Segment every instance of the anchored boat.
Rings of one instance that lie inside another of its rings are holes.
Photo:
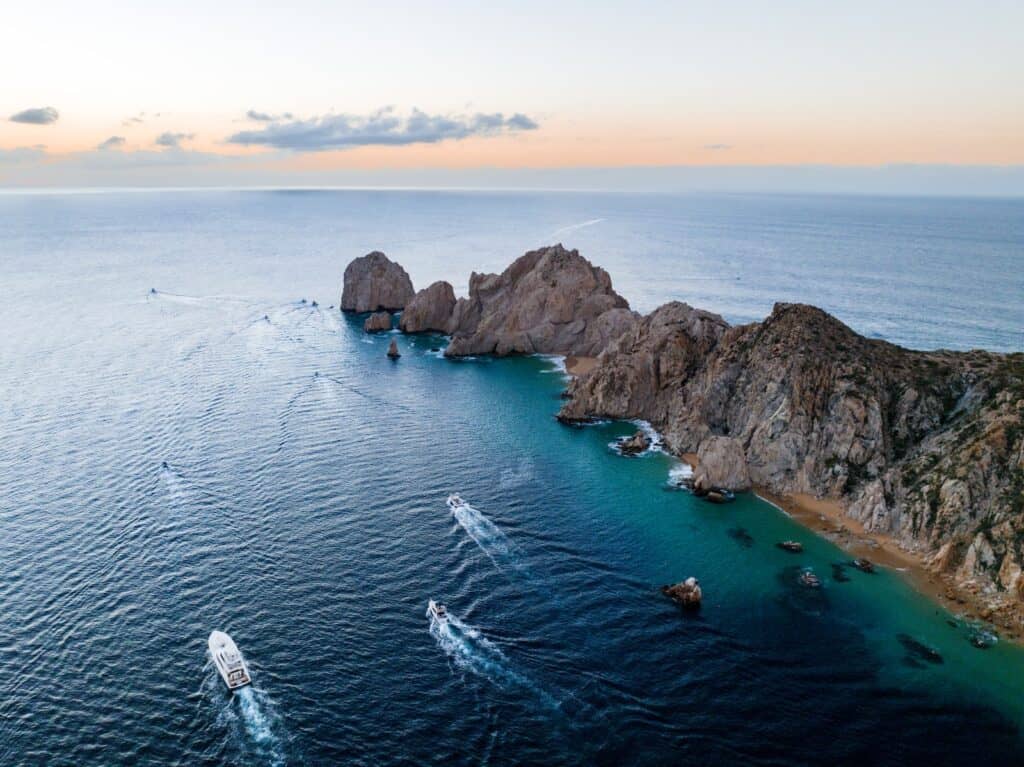
[[[251,684],[251,679],[247,666],[241,653],[231,638],[227,633],[215,630],[210,635],[208,642],[210,654],[222,678],[229,690],[235,690],[244,686]]]

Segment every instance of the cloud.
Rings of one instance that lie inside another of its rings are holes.
[[[12,122],[37,125],[48,125],[56,122],[59,118],[59,113],[54,107],[49,107],[34,108],[26,109],[10,116],[9,119]]]
[[[180,148],[181,141],[192,141],[196,135],[192,133],[186,133],[164,132],[158,136],[155,140],[156,145],[168,148]]]
[[[277,115],[271,113],[261,112],[251,109],[246,112],[246,118],[252,121],[261,122],[275,122],[281,120],[292,120],[293,116],[291,112],[287,112]]]
[[[37,145],[33,147],[19,147],[11,149],[0,149],[0,166],[5,165],[18,165],[38,162],[44,159],[46,155],[43,147]]]
[[[111,136],[97,146],[97,150],[103,151],[123,147],[126,142],[126,138],[119,136]]]
[[[408,116],[400,115],[390,106],[365,116],[344,114],[328,115],[302,120],[270,120],[266,127],[236,133],[226,138],[229,143],[249,146],[254,145],[301,151],[325,151],[372,145],[396,146],[420,143],[435,143],[447,140],[459,140],[474,136],[487,136],[537,129],[538,124],[525,115],[517,113],[507,117],[501,113],[478,113],[471,115],[431,115],[414,108]]]
[[[734,145],[723,143],[704,144],[704,150],[718,151],[722,151],[732,149]]]
[[[137,114],[126,118],[122,120],[121,125],[125,127],[129,127],[145,123],[150,118],[155,119],[161,117],[162,113],[158,112],[147,115],[146,111],[141,111]]]

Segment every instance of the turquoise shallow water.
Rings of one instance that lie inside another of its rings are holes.
[[[0,308],[0,762],[4,764],[961,764],[968,758],[1013,765],[1020,755],[1024,653],[1005,643],[981,652],[891,571],[834,581],[831,565],[846,558],[827,541],[815,539],[772,507],[748,496],[727,507],[706,504],[665,485],[674,462],[667,455],[623,459],[607,448],[628,423],[573,430],[555,421],[562,375],[550,360],[447,361],[430,351],[439,338],[400,339],[404,355],[396,364],[384,358],[388,337],[365,338],[357,321],[329,309],[351,256],[380,246],[407,264],[416,281],[498,267],[557,228],[601,218],[616,222],[602,251],[597,223],[561,234],[607,266],[634,305],[691,292],[697,306],[701,285],[688,272],[695,253],[679,243],[708,237],[702,209],[730,235],[719,242],[722,257],[812,224],[823,241],[849,243],[859,216],[878,243],[875,267],[898,283],[904,275],[877,252],[905,253],[906,221],[923,233],[913,282],[928,286],[901,304],[883,289],[854,301],[824,275],[820,297],[836,296],[848,319],[885,317],[911,344],[1012,346],[1021,326],[1009,299],[1018,278],[1020,205],[971,203],[972,230],[957,223],[955,202],[762,200],[760,235],[746,199],[270,193],[0,197],[0,268],[7,297]],[[763,255],[739,262],[739,283],[758,287],[708,293],[732,318],[771,304],[771,293],[799,288],[762,279],[794,268]],[[229,630],[250,659],[256,686],[243,696],[228,697],[205,657],[205,638],[213,627]],[[988,287],[972,306],[962,290],[963,311],[944,311],[944,265],[962,242],[973,243],[977,282]],[[657,587],[695,573],[707,589],[700,615],[683,615]],[[627,250],[625,231],[663,242],[657,257]],[[427,598],[441,599],[457,618],[447,628],[430,624]],[[459,491],[474,507],[458,520],[444,507],[447,493]],[[812,567],[825,580],[821,592],[800,589],[799,567]],[[799,557],[775,549],[775,540],[798,537],[807,547]],[[983,323],[985,301],[1006,309]]]

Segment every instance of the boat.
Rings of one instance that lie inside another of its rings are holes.
[[[449,495],[446,502],[450,510],[454,511],[469,504],[457,494],[454,493]]]
[[[443,623],[447,621],[448,617],[447,611],[445,605],[437,603],[432,599],[428,601],[428,614],[439,622]]]
[[[813,571],[809,570],[803,570],[799,579],[801,584],[810,588],[817,588],[821,586],[821,581]]]
[[[245,686],[251,684],[251,678],[245,660],[232,639],[227,633],[214,630],[210,635],[208,642],[210,654],[217,669],[229,690],[235,690]]]
[[[875,565],[869,560],[865,558],[857,558],[852,561],[851,565],[862,572],[871,574],[875,572]]]
[[[803,545],[797,541],[787,540],[779,542],[776,544],[778,548],[794,553],[799,553],[803,551]]]

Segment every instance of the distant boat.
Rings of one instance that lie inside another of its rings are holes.
[[[210,654],[222,678],[229,690],[234,690],[251,684],[251,678],[243,657],[232,639],[227,633],[215,630],[210,635],[208,642]]]
[[[460,508],[467,506],[469,504],[457,494],[454,493],[449,495],[446,502],[450,510],[455,511]]]
[[[439,604],[432,599],[428,601],[428,614],[435,619],[442,623],[447,621],[448,616],[446,608],[443,604]]]

